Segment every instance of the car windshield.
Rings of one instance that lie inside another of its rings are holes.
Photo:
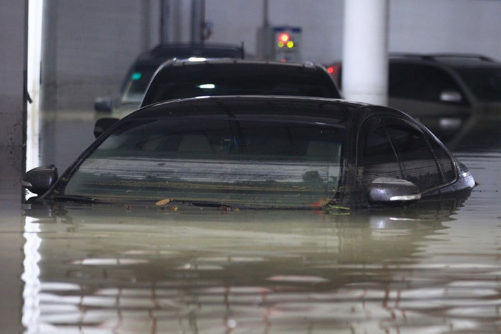
[[[202,67],[193,66],[193,68],[181,67],[171,67],[164,73],[157,74],[148,90],[142,104],[144,106],[157,102],[173,99],[200,96],[246,95],[276,95],[305,96],[335,98],[341,98],[332,80],[328,75],[316,71],[299,68],[282,66],[273,67],[263,66],[208,66]]]
[[[161,119],[133,119],[126,121],[95,150],[78,168],[60,194],[67,196],[83,196],[118,202],[148,201],[152,203],[164,199],[191,202],[212,202],[235,206],[263,208],[313,208],[316,204],[334,196],[339,185],[342,146],[345,131],[342,125],[320,125],[313,123],[216,117]]]
[[[243,51],[237,47],[211,47],[201,46],[179,47],[166,46],[159,46],[152,50],[148,59],[140,59],[135,62],[129,70],[121,86],[121,104],[140,104],[147,89],[149,83],[155,72],[161,64],[170,59],[176,58],[181,59],[187,59],[191,57],[216,58],[241,58]]]
[[[154,74],[156,69],[138,69],[131,72],[129,76],[122,95],[121,99],[121,103],[125,104],[129,103],[133,103],[139,105],[143,98],[146,90],[150,81]]]
[[[482,101],[501,101],[501,68],[459,68],[456,70],[477,98]]]

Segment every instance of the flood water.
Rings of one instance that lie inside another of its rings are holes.
[[[492,333],[501,331],[501,153],[491,132],[487,141],[476,144],[465,137],[455,145],[456,156],[469,168],[479,184],[464,203],[447,202],[417,210],[400,209],[375,211],[349,215],[307,211],[226,211],[188,207],[150,208],[91,206],[63,206],[51,210],[37,209],[27,210],[21,219],[23,240],[22,251],[22,320],[26,333],[325,333]]]

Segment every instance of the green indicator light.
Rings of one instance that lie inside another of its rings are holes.
[[[278,42],[278,47],[280,48],[284,47],[284,43],[282,42]]]
[[[137,72],[133,73],[131,78],[133,81],[138,80],[142,77],[142,74],[140,72]]]

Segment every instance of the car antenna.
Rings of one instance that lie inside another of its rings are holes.
[[[245,54],[244,41],[242,41],[241,44],[241,58],[243,59],[245,58]]]

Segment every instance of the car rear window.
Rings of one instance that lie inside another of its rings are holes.
[[[193,118],[141,119],[127,121],[110,136],[80,165],[63,190],[64,195],[87,196],[112,200],[138,200],[154,202],[163,199],[173,199],[185,201],[206,201],[250,207],[313,207],[320,199],[333,197],[336,192],[341,174],[341,156],[345,130],[343,126],[321,125],[313,123],[214,117]]]
[[[294,66],[216,66],[206,65],[208,66],[176,67],[169,68],[163,73],[159,73],[153,80],[142,103],[143,106],[162,101],[173,99],[201,96],[246,95],[279,95],[302,96],[333,98],[341,98],[334,83],[327,73],[309,69],[298,68]]]

